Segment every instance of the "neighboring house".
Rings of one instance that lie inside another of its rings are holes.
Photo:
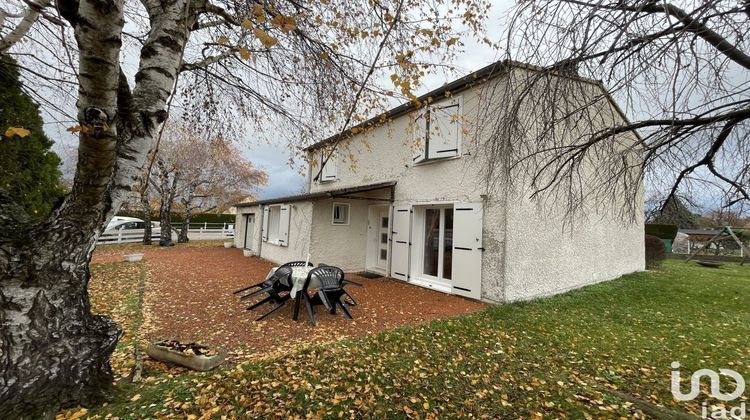
[[[235,245],[278,263],[303,259],[339,266],[346,271],[370,271],[420,286],[477,299],[506,302],[551,295],[644,269],[643,219],[627,225],[612,212],[574,221],[571,229],[564,227],[565,209],[541,207],[516,188],[489,188],[480,175],[482,138],[471,124],[477,116],[479,93],[483,84],[501,83],[509,71],[516,71],[516,65],[496,63],[418,98],[425,108],[409,102],[358,126],[369,128],[350,131],[346,141],[320,171],[321,158],[336,136],[306,148],[309,160],[318,163],[309,171],[307,194],[237,204]],[[613,102],[606,105],[613,119],[625,119]],[[499,185],[522,185],[524,181],[502,179]],[[622,136],[629,145],[636,140],[635,133]],[[591,82],[599,90],[601,85]]]

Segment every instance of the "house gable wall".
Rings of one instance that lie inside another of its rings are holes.
[[[613,279],[627,273],[643,270],[645,265],[643,205],[642,200],[642,186],[639,186],[637,209],[633,220],[625,222],[619,213],[624,203],[604,208],[594,205],[599,161],[585,160],[579,169],[583,187],[581,194],[586,198],[580,211],[571,216],[567,213],[569,209],[566,199],[555,201],[549,197],[544,203],[530,199],[534,189],[527,183],[512,182],[507,188],[505,271],[503,301],[518,301],[556,294],[587,285]],[[597,101],[596,116],[610,120],[606,125],[610,126],[624,122],[622,114],[610,101]],[[619,137],[619,147],[629,147],[638,141],[636,134],[628,133]],[[590,94],[601,94],[601,88],[592,84]],[[626,191],[611,192],[613,197],[626,197]],[[574,129],[566,128],[565,135],[572,139]],[[527,168],[519,167],[518,171],[523,174]],[[636,160],[637,150],[632,155]],[[546,181],[540,178],[540,185]]]

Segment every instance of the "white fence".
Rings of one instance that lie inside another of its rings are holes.
[[[218,240],[232,238],[234,237],[234,224],[208,223],[195,224],[191,223],[188,230],[188,238],[191,240]],[[104,232],[100,236],[96,244],[110,244],[133,243],[143,242],[144,229],[120,229]],[[174,223],[172,226],[172,240],[176,241],[182,223]],[[159,227],[154,227],[152,231],[152,240],[158,243],[161,231]]]

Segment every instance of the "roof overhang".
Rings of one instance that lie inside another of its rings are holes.
[[[357,131],[382,124],[388,121],[419,108],[424,104],[467,89],[474,85],[483,83],[502,73],[502,70],[508,67],[511,62],[507,60],[500,60],[482,68],[466,76],[460,78],[431,91],[413,100],[391,109],[381,114],[367,120],[341,133],[336,134],[323,140],[313,144],[303,149],[305,151],[310,151],[338,140],[352,135],[354,131]]]
[[[601,81],[575,75],[563,73],[556,70],[508,59],[502,59],[486,66],[468,75],[455,80],[401,105],[365,121],[340,133],[335,134],[323,140],[306,147],[302,150],[308,152],[351,136],[355,133],[371,127],[380,125],[400,116],[419,108],[426,104],[454,94],[489,81],[504,73],[509,69],[514,68],[524,69],[537,72],[551,71],[558,76],[600,86],[606,93],[607,91]],[[616,109],[627,122],[627,117],[607,93],[607,97],[615,105]]]
[[[237,208],[260,206],[258,205],[265,205],[315,200],[330,198],[341,198],[360,199],[376,201],[384,201],[393,202],[393,190],[397,182],[395,181],[388,181],[379,183],[363,185],[355,187],[350,187],[312,193],[289,196],[275,198],[250,202],[246,202],[235,204]],[[362,197],[354,196],[353,194],[379,190],[382,189],[390,189],[389,198],[386,199],[374,197]]]

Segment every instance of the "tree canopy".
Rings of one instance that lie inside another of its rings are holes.
[[[653,222],[663,224],[670,224],[675,225],[682,229],[695,229],[699,227],[698,216],[689,210],[678,197],[672,196],[659,210],[653,219]]]
[[[0,130],[0,184],[14,201],[22,207],[32,218],[41,219],[47,216],[52,208],[63,196],[64,190],[60,182],[60,158],[51,149],[53,143],[43,132],[43,122],[37,105],[26,95],[21,84],[15,60],[5,55],[0,55]]]

